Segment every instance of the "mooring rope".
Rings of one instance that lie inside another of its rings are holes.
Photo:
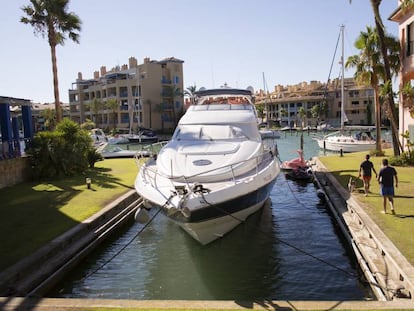
[[[329,262],[299,248],[290,243],[283,240],[272,235],[272,236],[260,229],[260,227],[253,225],[248,224],[246,221],[241,219],[237,217],[217,206],[208,202],[205,198],[204,194],[201,194],[203,198],[208,205],[213,207],[217,209],[222,213],[233,218],[234,219],[248,226],[255,228],[257,231],[265,236],[270,239],[275,239],[279,242],[286,245],[299,252],[325,264],[331,267],[343,272],[348,275],[354,277],[358,277],[357,275],[346,270],[333,264],[329,263]],[[272,257],[275,259],[277,258]]]
[[[152,222],[162,210],[164,206],[166,206],[169,202],[173,196],[174,195],[171,195],[162,207],[160,207],[157,211],[141,229],[125,244],[114,254],[108,259],[98,267],[91,272],[85,276],[80,280],[85,280],[100,270],[104,267],[120,254],[123,251],[141,234]]]
[[[361,274],[351,272],[344,269],[323,259],[303,250],[300,248],[273,235],[272,236],[262,230],[256,225],[249,225],[246,221],[239,218],[211,203],[206,200],[204,195],[205,194],[201,193],[202,197],[208,205],[218,210],[222,213],[233,218],[234,219],[247,226],[252,227],[269,239],[275,239],[279,242],[295,250],[324,264],[349,276],[350,277],[358,279],[361,283],[371,285],[379,288],[384,291],[389,291],[396,292],[399,290],[386,287],[384,287],[377,283],[366,280]],[[278,259],[276,258],[271,255],[272,259]]]

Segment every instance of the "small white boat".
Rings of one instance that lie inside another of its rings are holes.
[[[364,133],[359,137],[351,135],[345,135],[340,132],[336,132],[329,135],[314,139],[317,141],[319,148],[330,151],[341,152],[341,151],[347,153],[351,152],[370,151],[376,149],[376,141],[369,136]]]
[[[134,143],[154,143],[158,141],[158,137],[155,132],[149,129],[143,128],[139,128],[136,134],[131,133],[126,136],[129,142]]]
[[[97,146],[103,143],[109,142],[105,134],[102,129],[96,128],[90,130],[90,136],[94,145]]]
[[[101,154],[103,158],[132,158],[136,156],[138,151],[131,150],[126,150],[115,144],[103,143],[97,147],[96,151]],[[147,157],[150,155],[149,151],[145,152],[143,151],[139,151],[139,154],[143,157]]]
[[[124,144],[129,142],[129,140],[126,134],[115,134],[115,135],[107,137],[109,145],[110,144]]]
[[[196,103],[190,107],[180,120],[171,139],[160,151],[157,157],[153,157],[141,167],[135,182],[136,191],[142,196],[148,207],[154,206],[161,207],[167,216],[180,225],[185,231],[202,244],[207,244],[223,236],[245,220],[250,215],[261,209],[268,196],[281,170],[274,150],[266,149],[258,130],[257,115],[253,102],[253,92],[249,90],[222,88],[223,89],[203,90],[196,92]]]

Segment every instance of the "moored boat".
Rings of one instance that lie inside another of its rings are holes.
[[[316,139],[319,147],[324,150],[339,152],[349,152],[370,151],[376,149],[376,141],[369,136],[368,135],[364,135],[360,137],[351,135],[346,135],[340,132],[336,132],[331,135],[327,135],[323,137]]]
[[[300,168],[306,168],[309,166],[308,165],[304,158],[302,149],[298,149],[296,152],[298,153],[298,157],[290,160],[283,161],[281,165],[281,169],[284,170],[292,170]]]
[[[155,132],[150,129],[142,128],[138,128],[136,133],[131,133],[126,136],[129,142],[134,143],[153,143],[158,141],[158,137]]]
[[[257,126],[257,115],[253,102],[253,90],[222,88],[196,91],[196,101],[180,120],[170,141],[162,148],[157,156],[152,158],[141,167],[135,182],[136,191],[143,197],[148,206],[159,206],[166,215],[180,225],[185,231],[202,244],[207,244],[223,236],[263,206],[280,172],[278,161],[274,150],[270,150],[263,142]]]
[[[344,78],[344,65],[345,67],[344,58],[344,27],[342,24],[341,28],[342,46],[341,69],[341,117],[340,119],[341,127],[340,131],[333,133],[320,137],[316,137],[315,140],[317,141],[319,148],[330,151],[345,152],[372,151],[376,149],[376,142],[370,138],[372,136],[364,136],[358,137],[350,135],[345,134],[345,123],[347,119],[345,112],[345,101]]]

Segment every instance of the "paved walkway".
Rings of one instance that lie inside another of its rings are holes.
[[[164,309],[174,309],[183,310],[187,309],[196,310],[241,310],[245,309],[264,310],[382,310],[387,309],[414,310],[414,306],[413,302],[401,301],[382,302],[378,301],[200,301],[196,300],[192,301],[176,300],[121,300],[99,299],[61,299],[47,298],[43,299],[31,298],[0,298],[0,309],[5,311],[18,310],[38,310],[42,311],[63,310],[86,310],[94,308],[112,308],[133,310]]]

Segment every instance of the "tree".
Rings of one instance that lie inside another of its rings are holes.
[[[317,120],[317,124],[318,126],[321,112],[321,108],[319,104],[316,104],[312,106],[311,110],[311,114],[312,118],[316,118]]]
[[[101,101],[96,98],[95,97],[91,103],[90,101],[90,108],[92,113],[93,119],[93,121],[97,124],[98,124],[97,119],[100,108],[101,110],[102,105]]]
[[[56,124],[56,115],[54,111],[51,109],[49,108],[42,110],[40,114],[41,116],[44,120],[44,125],[45,129],[49,130],[53,130],[55,128]]]
[[[180,88],[175,85],[170,85],[172,86],[166,86],[164,90],[164,94],[169,100],[172,104],[173,123],[175,127],[177,122],[177,117],[175,107],[175,100],[177,97],[181,97],[181,99],[184,95]]]
[[[155,105],[154,110],[156,113],[160,114],[161,122],[161,130],[163,134],[164,132],[164,122],[165,118],[164,113],[164,104],[162,103]]]
[[[119,107],[119,105],[116,99],[112,98],[107,101],[106,104],[107,109],[111,110],[112,111],[113,121],[113,127],[115,130],[117,122],[117,114]]]
[[[385,27],[382,21],[379,10],[380,5],[382,0],[370,0],[373,9],[377,34],[378,32],[380,50],[383,57],[385,73],[385,79],[384,84],[388,83],[392,86],[392,71],[390,61],[388,55],[388,47],[385,35]],[[392,92],[392,88],[393,87],[388,87],[389,93],[387,94],[388,112],[388,117],[391,121],[393,144],[394,155],[396,156],[400,155],[402,150],[402,146],[398,134],[398,128],[397,115],[394,101],[394,97]]]
[[[359,84],[370,85],[374,90],[374,103],[376,134],[376,149],[380,155],[382,153],[380,128],[381,124],[379,94],[379,81],[385,79],[384,67],[381,61],[381,54],[379,50],[379,39],[376,30],[368,26],[367,25],[366,32],[361,32],[354,45],[360,51],[360,55],[354,55],[349,57],[346,62],[346,68],[351,67],[355,68],[354,78]]]
[[[254,105],[256,106],[256,110],[259,118],[261,118],[261,121],[263,124],[264,120],[264,115],[265,117],[264,110],[264,104],[262,103]],[[268,122],[268,120],[265,121]]]
[[[81,30],[81,20],[76,14],[67,12],[69,0],[30,0],[31,5],[23,6],[22,10],[27,16],[21,17],[20,21],[25,24],[30,24],[34,29],[34,33],[42,35],[42,37],[47,37],[51,52],[55,104],[56,120],[58,124],[62,119],[62,113],[60,105],[58,79],[56,52],[56,45],[63,45],[67,35],[74,42],[79,43],[79,36],[78,32]]]
[[[414,119],[414,89],[411,85],[410,82],[408,82],[400,89],[399,93],[402,95],[403,99],[403,106],[409,109],[410,113],[410,114]]]
[[[195,84],[192,86],[186,87],[188,88],[184,91],[184,95],[188,96],[190,98],[190,102],[192,106],[194,103],[195,97],[195,93],[197,89]]]
[[[306,112],[304,107],[300,107],[298,111],[298,114],[301,121],[301,128],[305,127],[304,126],[305,121],[306,117]]]
[[[367,103],[366,109],[367,123],[368,124],[372,124],[372,103],[370,99]]]

